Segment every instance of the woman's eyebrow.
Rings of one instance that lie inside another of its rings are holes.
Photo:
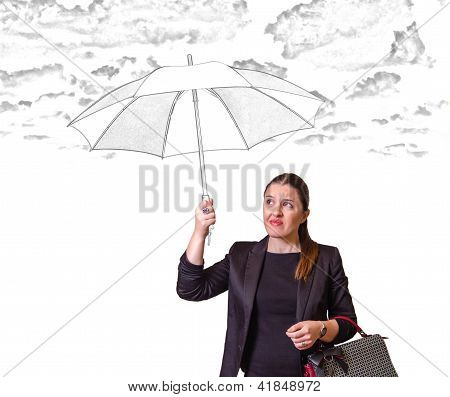
[[[289,198],[284,198],[286,199],[282,199],[286,201],[290,201],[294,202],[295,201]],[[274,197],[270,195],[266,195],[265,197],[267,197],[274,198]]]

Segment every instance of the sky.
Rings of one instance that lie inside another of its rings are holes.
[[[157,67],[186,64],[186,53],[194,53],[194,63],[217,61],[236,67],[264,71],[286,79],[329,100],[329,107],[320,113],[315,131],[292,143],[298,145],[330,145],[345,141],[374,156],[425,156],[441,146],[436,142],[447,137],[443,121],[449,114],[447,69],[449,61],[443,38],[445,34],[445,10],[422,28],[421,24],[446,4],[439,1],[348,1],[343,8],[338,1],[314,1],[302,3],[283,1],[276,4],[240,1],[231,2],[223,1],[49,1],[5,2],[0,17],[2,63],[0,69],[0,137],[3,146],[14,140],[27,144],[51,145],[61,150],[87,150],[86,143],[75,130],[67,131],[65,126],[88,106],[112,89],[148,74]],[[113,158],[117,153],[99,153],[107,160]]]

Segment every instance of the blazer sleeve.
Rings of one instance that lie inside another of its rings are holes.
[[[236,244],[235,242],[231,247],[228,254],[220,261],[205,269],[204,264],[198,265],[191,263],[187,258],[186,249],[182,255],[178,266],[178,277],[176,289],[178,296],[184,300],[195,301],[200,301],[212,298],[228,290],[228,286],[230,262],[230,256]]]
[[[328,297],[328,316],[330,319],[335,316],[340,315],[347,316],[357,323],[357,318],[353,304],[351,295],[348,288],[348,279],[344,270],[340,253],[336,246],[335,250],[330,270],[331,270],[331,282]],[[347,321],[340,319],[336,319],[339,326],[339,331],[332,343],[337,344],[342,343],[352,338],[357,332],[353,325]]]

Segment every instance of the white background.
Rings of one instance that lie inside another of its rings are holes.
[[[56,395],[63,390],[109,389],[109,393],[126,394],[126,383],[205,379],[216,380],[221,364],[226,327],[227,293],[202,303],[182,301],[176,294],[177,265],[194,227],[193,213],[159,210],[151,213],[139,212],[139,165],[152,165],[169,171],[166,180],[161,179],[160,199],[173,208],[172,197],[189,187],[201,194],[198,178],[185,180],[177,187],[169,173],[176,165],[189,163],[181,156],[162,160],[145,154],[121,152],[109,161],[102,152],[56,149],[62,142],[85,144],[82,137],[65,126],[64,120],[44,119],[36,122],[37,133],[51,133],[52,141],[24,140],[20,125],[28,111],[0,116],[0,121],[17,120],[18,128],[0,140],[0,317],[0,364],[3,377],[0,385],[12,394],[21,390],[44,390]],[[428,52],[437,60],[434,68],[409,64],[385,69],[403,75],[397,92],[360,101],[336,100],[336,117],[328,122],[351,120],[361,127],[353,130],[361,139],[337,138],[324,144],[299,145],[292,142],[311,133],[299,132],[259,164],[263,173],[270,164],[279,164],[287,169],[293,164],[298,175],[305,164],[310,164],[303,176],[311,191],[309,230],[314,241],[339,247],[360,326],[367,332],[390,337],[385,341],[400,378],[396,386],[387,379],[376,383],[387,390],[439,387],[449,370],[448,331],[449,200],[448,175],[448,111],[435,109],[429,119],[411,116],[416,105],[448,98],[448,83],[442,78],[448,67],[448,55],[441,42],[449,9],[419,32]],[[261,220],[262,208],[253,213],[243,209],[242,200],[252,198],[256,189],[263,190],[268,180],[248,174],[246,182],[242,169],[245,164],[256,164],[288,136],[256,146],[250,151],[205,153],[206,164],[239,164],[229,185],[220,169],[217,178],[208,174],[208,180],[217,193],[216,201],[217,221],[210,246],[205,249],[206,266],[222,259],[235,240],[259,241],[266,233]],[[280,58],[281,47],[265,37],[258,46],[243,48],[243,42],[224,41],[230,46],[172,43],[171,47],[157,47],[153,52],[161,65],[184,64],[189,51],[199,63],[215,59],[228,64],[247,57],[287,65],[289,80],[330,97],[339,93],[343,85],[357,78],[363,72],[310,67],[303,75],[293,60]],[[430,129],[427,134],[400,135],[369,122],[371,118],[406,108],[409,115],[409,125]],[[269,9],[250,1],[249,12],[253,20],[248,32],[259,30],[297,2],[285,1]],[[386,156],[368,151],[388,145],[413,142],[428,154],[417,158],[402,150]],[[422,22],[440,7],[438,0],[427,6],[417,1]],[[74,118],[81,109],[69,96],[64,102],[65,110]],[[9,72],[23,68],[17,62],[4,65]],[[343,390],[362,381],[335,383]],[[192,166],[198,173],[198,158],[191,153]],[[108,83],[116,86],[128,81],[123,77]],[[40,115],[30,108],[30,117],[36,121]],[[318,132],[327,122],[319,119],[316,125]],[[232,191],[232,203],[224,202],[228,191]],[[59,389],[50,386],[55,381]]]

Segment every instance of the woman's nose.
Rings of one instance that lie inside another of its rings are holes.
[[[273,210],[273,214],[279,216],[277,215],[281,215],[282,212],[280,207],[274,207]]]

